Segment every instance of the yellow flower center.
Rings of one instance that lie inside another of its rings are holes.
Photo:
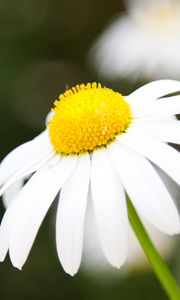
[[[53,146],[57,152],[67,154],[80,153],[84,151],[91,151],[98,147],[105,145],[114,139],[115,135],[125,131],[131,120],[131,114],[129,105],[120,93],[116,92],[111,89],[103,87],[99,84],[95,83],[88,83],[87,85],[81,84],[82,85],[77,85],[71,89],[67,90],[64,94],[60,95],[59,100],[54,101],[55,108],[52,109],[53,115],[48,123],[48,128],[50,140]]]

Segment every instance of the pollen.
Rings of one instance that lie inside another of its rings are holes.
[[[87,151],[91,151],[98,147],[104,146],[113,140],[117,134],[123,133],[130,123],[131,121],[131,114],[129,105],[121,94],[105,87],[102,87],[100,83],[90,83],[86,84],[76,85],[59,96],[59,100],[54,101],[54,107],[52,110],[53,114],[49,121],[47,126],[51,143],[56,151],[59,153],[68,154],[76,154]]]

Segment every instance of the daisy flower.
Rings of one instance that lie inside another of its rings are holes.
[[[173,116],[180,113],[180,96],[162,97],[180,90],[180,82],[170,80],[154,81],[144,86],[127,96],[123,96],[119,93],[95,83],[77,85],[63,94],[55,101],[52,113],[49,117],[46,130],[34,139],[18,147],[4,158],[0,166],[0,173],[1,195],[16,182],[20,185],[19,180],[30,177],[26,184],[20,189],[16,196],[10,203],[3,217],[0,228],[0,260],[3,261],[8,251],[13,265],[21,269],[27,258],[41,224],[52,202],[59,193],[59,199],[56,222],[56,241],[58,256],[63,267],[66,272],[73,275],[77,272],[80,265],[83,245],[83,237],[87,203],[91,198],[101,246],[107,260],[112,266],[119,267],[125,262],[128,254],[128,221],[125,192],[128,194],[137,212],[153,225],[163,232],[170,235],[180,233],[180,223],[178,211],[171,196],[154,168],[153,163],[158,166],[179,184],[180,180],[180,157],[178,152],[165,142],[180,143],[180,130],[179,122]]]
[[[90,63],[94,62],[94,66],[102,77],[106,78],[129,77],[135,80],[139,78],[146,78],[157,79],[169,77],[176,79],[180,77],[180,38],[180,1],[176,0],[132,0],[126,1],[127,9],[127,13],[122,14],[113,21],[96,41],[90,52]]]

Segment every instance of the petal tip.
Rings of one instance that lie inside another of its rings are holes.
[[[65,272],[72,277],[73,277],[77,274],[78,270],[79,269],[75,270],[70,270],[64,269]]]
[[[117,269],[119,269],[124,265],[125,261],[120,263],[118,263],[120,262],[116,263],[110,264]]]
[[[3,262],[5,258],[6,257],[0,257],[0,262]]]
[[[17,264],[17,263],[12,262],[12,265],[17,269],[21,271],[22,271],[22,266]]]
[[[111,265],[116,268],[119,269],[123,266],[126,261],[126,258],[128,257],[124,257],[124,259],[120,258],[122,259],[118,259],[115,261],[116,260],[111,261],[113,260],[110,261],[108,260]]]
[[[20,263],[20,259],[17,258],[19,257],[13,257],[12,253],[10,252],[12,251],[9,251],[10,259],[13,266],[14,267],[20,270],[22,270],[23,265],[21,261]]]
[[[69,276],[73,277],[77,274],[76,273],[72,272],[66,272]]]
[[[3,262],[4,261],[6,257],[7,251],[6,252],[2,252],[1,250],[0,255],[0,262]]]

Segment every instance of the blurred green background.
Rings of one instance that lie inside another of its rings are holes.
[[[65,90],[66,86],[71,86],[78,83],[100,80],[95,72],[89,69],[86,59],[88,51],[93,42],[112,18],[124,8],[122,1],[112,0],[84,0],[15,0],[0,0],[0,139],[1,143],[0,152],[1,159],[12,149],[18,145],[32,138],[44,129],[45,117],[58,95]],[[73,279],[63,271],[57,257],[55,243],[55,221],[56,203],[54,203],[43,224],[27,261],[22,271],[17,270],[12,267],[8,258],[0,266],[0,299],[4,300],[13,299],[55,299],[88,299],[124,299],[140,300],[145,299],[167,299],[159,284],[149,268],[145,270],[134,270],[123,276],[120,270],[113,281],[112,276],[103,274],[96,275],[90,274],[81,268],[78,274]],[[110,82],[101,82],[125,93],[130,92],[140,84],[140,82],[132,83],[118,80]],[[176,278],[180,281],[180,255],[177,250],[179,245],[178,244],[169,260],[169,265]],[[1,204],[1,217],[5,211]]]

